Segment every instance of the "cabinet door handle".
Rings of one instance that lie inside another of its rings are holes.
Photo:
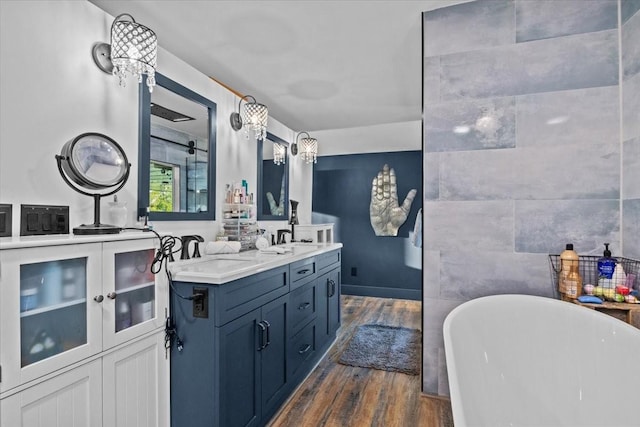
[[[306,346],[298,351],[298,353],[302,355],[310,350],[312,346],[309,344],[306,345]]]
[[[112,299],[112,300],[116,299],[117,295],[117,293],[115,292],[111,292],[107,294],[107,298]]]
[[[301,304],[300,304],[298,308],[298,310],[304,310],[308,308],[311,304],[312,303],[306,302]]]
[[[257,324],[260,329],[261,329],[260,334],[260,339],[259,346],[257,350],[260,351],[266,347],[265,343],[264,345],[265,339],[264,335],[267,328],[263,321],[262,321]]]
[[[306,274],[312,270],[308,269],[303,269],[301,270],[300,270],[296,273],[299,274]]]
[[[264,345],[265,349],[270,343],[270,323],[266,320],[263,321],[266,326],[266,344]]]
[[[101,303],[104,299],[103,295],[98,295],[93,298],[97,303]]]
[[[327,289],[327,296],[330,297],[334,296],[335,292],[335,283],[333,280],[329,279],[328,278]]]

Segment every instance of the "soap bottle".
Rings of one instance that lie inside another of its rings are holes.
[[[579,261],[578,254],[574,251],[573,244],[566,244],[566,248],[560,255],[560,259],[561,269],[558,277],[558,281],[559,291],[562,297],[568,294],[567,285],[567,280],[571,270],[571,266],[575,266],[575,270],[578,271]]]
[[[598,259],[597,263],[598,273],[598,286],[605,288],[610,288],[614,287],[612,281],[614,272],[616,265],[616,260],[611,257],[611,253],[609,249],[609,243],[604,243],[605,247],[603,257]]]
[[[582,278],[579,272],[577,263],[571,264],[569,273],[565,280],[566,296],[570,299],[577,299],[582,293]]]

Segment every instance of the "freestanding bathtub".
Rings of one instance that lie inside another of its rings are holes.
[[[496,295],[469,301],[452,310],[443,323],[444,341],[454,423],[456,427],[475,426],[539,426],[598,426],[605,427],[640,426],[640,330],[610,316],[567,302],[541,297],[521,295]]]

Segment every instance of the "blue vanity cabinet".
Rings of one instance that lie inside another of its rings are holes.
[[[220,285],[182,282],[175,282],[172,294],[172,312],[177,333],[184,345],[180,352],[174,340],[171,352],[171,420],[174,427],[223,426],[262,426],[264,418],[275,411],[288,395],[289,389],[286,366],[287,320],[289,313],[289,266],[286,265]],[[208,293],[208,318],[194,317],[194,302],[180,298],[177,294],[188,297],[205,289]]]
[[[339,289],[340,251],[334,251],[297,259],[290,263],[222,284],[195,283],[176,281],[172,291],[172,314],[177,335],[185,345],[180,352],[174,339],[171,351],[171,418],[173,427],[206,427],[264,426],[315,365],[334,340],[339,320]],[[208,293],[206,317],[194,317],[194,301],[181,298],[204,292]]]
[[[295,380],[306,375],[313,366],[312,362],[317,353],[316,322],[321,296],[318,287],[318,281],[314,271],[314,274],[307,276],[306,280],[301,281],[298,288],[290,292],[289,339],[287,353],[287,366],[289,378]]]
[[[286,321],[289,295],[285,295],[221,327],[218,332],[219,382],[219,413],[214,415],[218,422],[212,425],[224,426],[251,426],[260,425],[263,415],[274,412],[286,396],[287,379],[285,350],[286,346]]]
[[[317,265],[319,273],[318,282],[318,287],[319,297],[317,334],[318,346],[322,347],[329,342],[333,340],[340,325],[341,265],[341,250],[337,250],[317,256]]]

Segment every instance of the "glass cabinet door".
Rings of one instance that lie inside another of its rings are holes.
[[[104,243],[104,291],[107,298],[105,308],[108,313],[104,323],[103,335],[105,348],[119,344],[164,324],[166,301],[162,294],[167,290],[162,286],[164,271],[155,276],[151,270],[152,264],[156,253],[157,239],[148,239]]]
[[[100,293],[102,280],[100,276],[100,244],[72,245],[2,250],[2,275],[0,279],[0,287],[2,322],[2,354],[0,362],[3,368],[2,391],[45,373],[83,359],[101,350],[101,310],[99,301],[92,298]]]
[[[25,264],[20,265],[20,320],[21,368],[87,343],[87,271],[87,257],[76,258]]]

